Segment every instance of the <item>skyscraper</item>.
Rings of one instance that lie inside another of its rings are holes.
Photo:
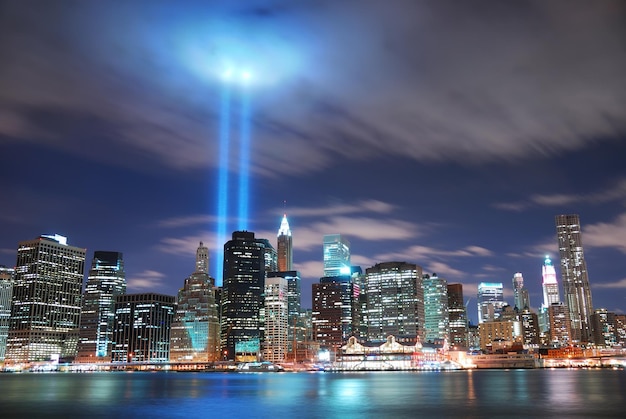
[[[42,361],[61,358],[72,358],[76,356],[81,305],[81,296],[86,250],[66,244],[68,238],[58,235],[42,235],[36,239],[20,242],[18,246],[6,358],[6,362],[21,362]]]
[[[593,307],[586,263],[584,258],[579,215],[557,215],[556,220],[556,226],[561,264],[561,273],[565,299],[570,313],[572,341],[577,342],[592,342],[592,332],[590,324],[590,317],[593,312]]]
[[[560,302],[558,303],[552,303],[548,309],[548,315],[550,323],[550,340],[553,345],[560,346],[568,346],[571,342],[571,321],[567,306]]]
[[[278,271],[284,272],[288,271],[292,271],[293,267],[292,236],[286,214],[284,214],[278,231],[277,240],[278,268]]]
[[[207,362],[220,360],[220,327],[214,284],[215,280],[208,275],[208,250],[201,241],[196,253],[196,271],[184,280],[184,285],[178,292],[176,313],[175,313],[171,329],[170,360],[174,362]]]
[[[142,294],[133,294],[117,295],[115,305],[115,315],[112,348],[112,362],[116,363],[133,362],[168,362],[170,353],[170,335],[171,325],[176,308],[175,297],[171,296],[152,293],[144,293]]]
[[[265,282],[265,288],[264,292],[265,300],[265,321],[264,342],[263,349],[264,359],[273,362],[282,362],[286,360],[288,352],[288,284],[287,279],[280,277],[268,277]]]
[[[514,297],[514,301],[515,307],[520,312],[525,308],[530,308],[530,305],[528,289],[524,287],[524,281],[521,271],[514,274],[512,281]]]
[[[424,297],[424,304],[425,318],[424,325],[426,341],[434,342],[447,340],[449,337],[449,323],[448,302],[447,281],[434,273],[431,275],[424,275],[422,280]]]
[[[6,351],[9,323],[11,311],[11,304],[13,285],[14,268],[7,268],[6,266],[0,265],[0,361],[3,361],[5,357]]]
[[[126,283],[123,256],[121,252],[95,251],[93,258],[91,268],[89,272],[83,299],[80,326],[77,362],[109,362],[111,358],[111,346],[113,329],[115,297],[126,293]]]
[[[350,260],[350,244],[348,240],[340,234],[324,235],[323,244],[324,274],[325,277],[348,275],[351,273],[350,269],[351,265]]]
[[[301,276],[299,271],[280,271],[278,272],[271,272],[267,273],[266,280],[279,277],[283,278],[287,281],[288,321],[288,352],[292,353],[294,340],[299,341],[305,341],[304,326],[301,321]]]
[[[505,303],[503,299],[503,283],[489,283],[481,282],[478,287],[478,319],[480,323],[497,320],[500,318]]]
[[[389,335],[394,335],[399,342],[405,341],[415,343],[417,338],[423,339],[424,321],[424,291],[422,287],[422,268],[414,264],[403,262],[385,262],[366,269],[364,284],[364,291],[366,302],[366,313],[362,316],[366,319],[367,333],[367,341],[373,341],[384,342]]]
[[[543,306],[548,307],[553,303],[558,303],[561,301],[560,298],[559,288],[557,280],[555,267],[553,266],[549,256],[546,256],[542,270],[542,279],[543,301]]]
[[[469,348],[468,337],[468,322],[467,311],[464,302],[462,283],[456,284],[448,284],[447,288],[448,296],[448,309],[450,328],[450,347],[456,349],[465,349]]]
[[[244,361],[257,359],[261,353],[261,343],[263,339],[263,332],[262,311],[264,307],[263,296],[265,281],[265,261],[266,249],[264,240],[255,238],[254,232],[236,231],[232,235],[232,239],[224,245],[224,280],[221,301],[222,310],[221,329],[222,348],[227,359]]]

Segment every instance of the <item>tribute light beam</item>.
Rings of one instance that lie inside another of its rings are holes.
[[[249,72],[245,71],[241,76],[243,80],[241,91],[240,137],[239,193],[238,196],[238,230],[242,231],[248,229],[249,193],[250,135],[250,95],[248,87],[248,82],[251,76]]]

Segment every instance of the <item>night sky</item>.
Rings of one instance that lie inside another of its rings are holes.
[[[366,268],[383,261],[408,261],[453,282],[462,282],[471,318],[476,322],[476,291],[478,282],[504,282],[506,300],[513,304],[511,278],[521,270],[534,308],[541,304],[541,266],[546,253],[559,265],[554,215],[570,213],[580,214],[594,307],[624,313],[626,308],[626,3],[622,1],[250,1],[32,1],[0,1],[0,264],[15,266],[17,243],[44,234],[64,234],[71,245],[87,248],[87,266],[97,249],[124,252],[129,292],[155,291],[174,295],[194,268],[195,252],[200,240],[211,248],[211,274],[215,276],[217,195],[221,92],[225,87],[220,75],[228,68],[244,69],[253,75],[247,88],[251,105],[250,216],[247,228],[274,244],[283,213],[287,213],[293,235],[295,268],[303,274],[303,307],[311,307],[311,286],[322,274],[322,235],[342,233],[351,241],[352,263]],[[236,225],[240,86],[232,88],[229,235]]]

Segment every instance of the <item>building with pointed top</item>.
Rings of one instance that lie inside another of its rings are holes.
[[[530,308],[530,305],[528,289],[524,285],[524,280],[521,271],[514,274],[512,281],[514,297],[515,308],[520,312],[526,308]]]
[[[293,270],[293,249],[292,236],[286,214],[284,214],[278,231],[277,240],[278,271],[284,272]]]

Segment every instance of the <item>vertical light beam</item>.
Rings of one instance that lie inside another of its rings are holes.
[[[220,140],[219,156],[218,179],[217,238],[216,255],[217,253],[216,273],[215,277],[217,286],[221,286],[223,278],[223,248],[226,238],[227,222],[228,200],[229,151],[230,129],[230,88],[229,83],[223,83],[221,95],[219,142]]]
[[[250,135],[250,97],[249,90],[245,84],[242,86],[241,101],[240,128],[240,149],[238,205],[238,230],[243,231],[248,229],[249,193]]]

